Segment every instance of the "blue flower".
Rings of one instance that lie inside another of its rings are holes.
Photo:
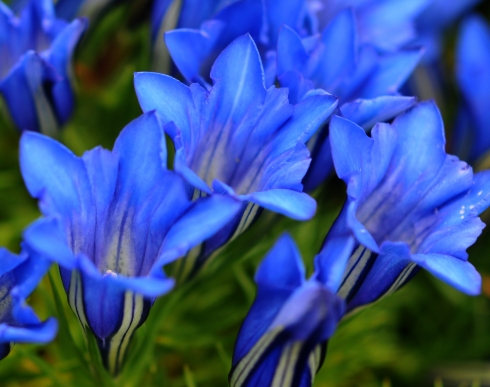
[[[462,96],[462,101],[459,111],[456,134],[454,141],[458,154],[473,162],[485,155],[490,149],[490,111],[488,104],[490,97],[490,29],[485,21],[476,15],[465,20],[461,28],[457,49],[456,72],[458,83]]]
[[[357,31],[355,15],[351,9],[346,9],[336,15],[319,36],[309,37],[303,40],[290,28],[284,25],[279,34],[277,53],[277,72],[280,85],[290,89],[290,98],[293,102],[314,88],[321,88],[339,97],[339,108],[343,116],[368,130],[376,123],[389,120],[415,104],[415,98],[399,96],[398,91],[416,67],[421,55],[421,50],[415,49],[379,54],[374,46],[367,44],[358,45],[360,37]],[[306,191],[310,191],[317,187],[333,170],[330,147],[327,134],[328,127],[324,127],[323,135],[315,137],[314,144],[308,144],[312,150],[313,162],[304,181]]]
[[[204,2],[200,0],[182,0],[178,16],[173,18],[175,24],[174,28],[199,28],[204,21],[210,19],[222,9],[229,5],[241,1],[239,0],[208,0]],[[169,18],[171,12],[173,0],[153,0],[151,21],[152,33],[152,40],[154,41],[160,37],[164,33],[161,31],[165,18]]]
[[[407,45],[413,42],[417,35],[415,20],[421,13],[430,4],[432,0],[413,0],[409,1],[387,0],[320,0],[311,3],[315,5],[312,11],[314,11],[318,20],[319,29],[322,29],[330,23],[339,13],[348,8],[352,8],[356,16],[356,22],[359,33],[359,40],[361,44],[370,44],[383,51],[394,51]]]
[[[314,21],[305,0],[243,0],[235,1],[224,7],[197,26],[178,24],[176,30],[165,33],[165,43],[176,66],[188,82],[198,82],[206,87],[210,87],[211,81],[208,77],[211,65],[219,54],[234,40],[244,34],[249,33],[256,43],[265,68],[265,83],[267,87],[273,84],[276,76],[276,69],[275,51],[279,29],[282,24],[286,24],[292,27],[303,36],[308,36],[314,33]],[[188,3],[188,14],[195,14],[194,4]]]
[[[18,257],[2,247],[0,253],[0,360],[7,356],[13,343],[47,343],[55,337],[57,330],[57,323],[55,319],[51,318],[42,323],[32,309],[26,305],[26,299],[36,287],[49,268],[50,262],[37,256],[29,254],[24,250]]]
[[[192,202],[188,197],[183,180],[176,174],[165,169],[166,161],[165,136],[156,115],[152,112],[142,116],[131,123],[122,131],[115,144],[112,152],[99,147],[87,152],[80,159],[55,140],[33,132],[23,133],[20,148],[21,169],[27,188],[32,196],[39,199],[40,208],[45,216],[28,228],[24,234],[25,243],[38,254],[60,264],[62,280],[71,306],[85,329],[90,329],[95,335],[106,367],[113,373],[118,373],[133,332],[145,321],[156,297],[165,294],[173,287],[174,281],[165,276],[161,266],[182,256],[191,248],[212,235],[229,221],[240,208],[241,204],[231,197],[218,195]]]
[[[74,98],[71,82],[71,58],[74,50],[87,25],[86,20],[78,19],[69,24],[62,20],[56,18],[51,0],[30,0],[17,18],[7,6],[0,1],[0,51],[2,59],[0,63],[0,93],[4,99],[13,121],[20,130],[32,130],[54,135],[57,129],[67,121],[74,109]]]
[[[416,44],[424,47],[425,51],[423,61],[427,63],[439,61],[443,45],[442,42],[446,29],[458,19],[476,5],[482,0],[453,0],[449,2],[444,0],[432,0],[428,6],[416,17],[415,22],[417,33]]]
[[[332,286],[346,300],[348,312],[370,303],[400,288],[422,267],[462,292],[472,295],[480,293],[481,277],[468,261],[466,250],[476,240],[484,226],[478,216],[490,203],[490,172],[483,172],[473,175],[472,169],[458,158],[446,154],[443,123],[439,111],[433,102],[423,102],[398,117],[392,124],[378,124],[374,128],[370,139],[362,128],[343,118],[333,117],[330,127],[330,138],[335,168],[339,177],[347,184],[347,199],[341,213],[329,232],[317,260],[317,266],[323,267],[322,273],[329,273],[329,281],[336,281]],[[327,280],[320,275],[319,281]]]
[[[349,8],[354,10],[360,44],[368,44],[382,51],[395,51],[413,41],[415,37],[414,19],[427,5],[430,0],[416,0],[403,2],[388,0],[381,1],[377,0],[368,1],[362,0],[345,1],[327,0],[313,2],[305,0],[242,0],[230,2],[216,1],[208,2],[212,6],[200,8],[192,1],[184,2],[180,16],[175,30],[165,33],[165,41],[171,56],[179,70],[188,82],[198,82],[209,85],[209,66],[223,49],[237,37],[249,32],[259,48],[264,63],[266,76],[266,86],[274,83],[276,73],[275,52],[279,30],[282,25],[287,25],[303,38],[312,36],[325,27],[339,14]],[[173,27],[165,23],[163,15],[169,10],[169,2],[163,1],[156,6],[153,16],[153,38],[157,40],[159,32]]]
[[[242,202],[242,210],[230,224],[207,243],[200,257],[204,260],[210,253],[247,228],[258,214],[261,207],[277,212],[298,220],[307,220],[315,214],[316,202],[302,191],[301,181],[311,161],[305,143],[336,107],[338,99],[320,90],[313,90],[294,106],[288,102],[288,89],[271,87],[267,90],[264,85],[264,76],[259,54],[252,39],[246,35],[235,40],[215,61],[211,74],[214,84],[209,92],[196,83],[188,87],[168,75],[153,73],[136,73],[135,78],[135,88],[143,111],[156,110],[166,125],[166,131],[172,139],[176,148],[175,168],[195,190],[195,197],[218,194],[228,195]]]
[[[230,387],[257,386],[306,387],[312,385],[314,376],[322,364],[324,356],[325,342],[333,333],[344,311],[344,301],[336,296],[331,289],[313,278],[306,281],[303,263],[294,242],[288,235],[283,235],[268,254],[257,271],[255,278],[258,288],[256,299],[243,323],[236,342],[233,358],[233,367],[230,373]]]

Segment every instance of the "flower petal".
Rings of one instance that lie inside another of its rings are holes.
[[[340,109],[344,117],[360,126],[365,130],[369,129],[378,122],[385,122],[393,118],[414,105],[418,100],[414,97],[392,96],[382,96],[371,99],[361,99],[343,104]]]
[[[174,225],[169,231],[164,240],[161,251],[160,263],[168,263],[184,255],[189,250],[213,235],[227,224],[238,212],[242,206],[241,202],[232,197],[220,195],[214,195],[208,198],[199,199],[190,208]]]
[[[414,254],[411,258],[413,262],[424,268],[443,281],[463,292],[470,295],[478,295],[481,291],[481,277],[472,264],[468,262],[451,256],[438,254]]]
[[[0,83],[0,90],[5,100],[12,118],[16,125],[20,130],[28,130],[42,132],[48,134],[52,134],[56,133],[58,127],[58,123],[44,86],[48,84],[52,84],[59,79],[53,68],[42,59],[34,51],[28,51],[19,61],[6,77]]]
[[[284,189],[275,189],[266,191],[256,192],[247,195],[243,195],[242,198],[249,201],[257,204],[272,211],[277,212],[296,220],[308,220],[312,218],[316,211],[316,201],[305,193]]]

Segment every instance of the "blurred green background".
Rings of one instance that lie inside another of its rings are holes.
[[[294,236],[309,267],[343,201],[344,185],[333,179],[314,194],[319,204],[318,216],[305,224],[267,213],[247,232],[228,246],[198,278],[157,301],[146,324],[138,330],[132,343],[124,371],[113,381],[101,367],[92,341],[86,343],[78,322],[69,308],[55,266],[29,300],[42,318],[55,315],[61,324],[57,340],[47,346],[16,345],[10,355],[0,362],[0,387],[27,386],[124,386],[215,387],[226,386],[234,342],[241,323],[255,297],[254,272],[257,265],[280,234],[286,230]],[[483,294],[473,299],[461,294],[423,271],[402,290],[342,322],[328,346],[327,359],[315,382],[316,387],[433,386],[490,386],[490,230],[486,230],[470,251],[470,259],[483,275]],[[78,154],[99,144],[110,149],[121,128],[141,113],[132,86],[133,72],[151,70],[151,49],[148,19],[148,0],[121,3],[92,22],[89,31],[81,42],[74,65],[77,79],[77,107],[73,118],[58,139]],[[18,135],[5,114],[0,114],[0,244],[18,252],[23,228],[39,216],[35,201],[27,195],[18,168]],[[448,91],[440,101],[449,134],[457,100],[452,75],[455,30],[448,34],[445,60]],[[488,2],[478,9],[488,15]]]

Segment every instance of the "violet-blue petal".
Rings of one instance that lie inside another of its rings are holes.
[[[359,23],[360,34],[363,42],[370,43],[386,51],[392,51],[403,46],[408,43],[416,37],[415,23],[415,19],[425,8],[429,4],[429,0],[415,0],[408,2],[384,0],[367,2],[364,7],[360,6],[358,11],[360,15],[358,19]]]
[[[442,0],[434,0],[416,17],[417,38],[415,44],[425,48],[423,60],[426,64],[437,62],[440,58],[441,52],[443,48],[443,42],[445,33],[448,28],[457,23],[457,19],[463,16],[479,3],[481,3],[481,0],[456,0],[449,2]]]
[[[72,68],[72,57],[75,49],[82,35],[86,29],[88,24],[87,19],[76,19],[65,28],[54,40],[50,49],[45,55],[49,64],[54,67],[60,79],[58,82],[54,83],[50,91],[51,95],[54,101],[57,118],[62,126],[70,117],[75,105],[75,98],[72,85],[73,83]]]
[[[338,294],[347,300],[347,312],[351,312],[355,309],[374,302],[383,296],[389,295],[403,285],[413,274],[416,269],[416,265],[411,262],[411,256],[408,246],[402,242],[385,242],[381,247],[380,254],[376,257],[371,256],[365,265],[370,268],[367,274],[361,271],[359,277],[347,276],[344,283],[340,287]]]
[[[410,50],[400,50],[394,53],[385,55],[379,58],[376,70],[363,85],[362,90],[358,94],[360,98],[373,98],[382,95],[392,95],[396,93],[410,76],[419,62],[424,50],[420,49],[414,49]]]
[[[480,275],[472,264],[468,262],[451,256],[436,254],[415,254],[411,256],[413,262],[427,270],[440,279],[445,282],[464,293],[475,296],[481,293],[481,277]]]
[[[357,51],[357,33],[354,15],[351,9],[346,9],[338,14],[326,28],[322,31],[321,42],[324,44],[311,53],[311,57],[306,70],[308,74],[308,78],[320,80],[314,86],[324,89],[333,94],[338,95],[341,88],[343,79],[354,71]]]
[[[416,97],[393,96],[382,96],[371,99],[361,99],[343,104],[340,109],[344,117],[360,126],[364,129],[367,130],[371,128],[378,122],[386,122],[414,105],[417,101]]]
[[[285,1],[269,0],[265,0],[264,5],[266,12],[268,35],[268,46],[275,48],[278,38],[278,33],[281,26],[286,25],[291,27],[302,35],[311,35],[311,27],[305,22],[309,16],[308,4],[303,0],[289,0]]]
[[[231,386],[281,385],[286,386],[311,386],[314,375],[321,364],[322,352],[322,345],[332,334],[344,310],[342,301],[320,283],[313,280],[305,282],[304,277],[305,270],[297,248],[290,236],[286,234],[281,237],[267,255],[256,273],[255,280],[258,286],[257,296],[240,330],[235,347],[233,358],[233,366],[229,376]]]
[[[0,310],[0,360],[9,354],[11,346],[15,343],[47,343],[55,337],[57,330],[57,323],[55,319],[51,318],[43,322],[39,319],[31,307],[27,305],[26,300],[38,285],[50,267],[50,261],[33,254],[30,250],[24,248],[20,255],[13,254],[3,247],[0,251],[0,264],[2,268],[0,276],[0,291],[1,295]]]
[[[222,104],[219,108],[216,119],[226,124],[230,121],[235,122],[241,118],[249,106],[258,96],[265,95],[264,75],[261,61],[257,48],[250,36],[242,36],[234,41],[222,53],[215,62],[211,71],[210,76],[215,83],[220,83],[227,86],[222,88]]]
[[[46,133],[55,133],[58,126],[53,108],[49,103],[49,99],[44,86],[51,85],[57,81],[58,77],[54,70],[33,51],[28,51],[20,60],[4,79],[0,81],[0,91],[6,103],[13,120],[17,126],[23,130],[27,130],[40,131]]]
[[[356,125],[352,122],[336,115],[332,117],[330,125],[330,141],[332,148],[334,157],[333,158],[336,172],[339,178],[348,181],[355,174],[360,174],[363,164],[370,157],[369,153],[372,147],[372,143],[361,128]]]
[[[308,220],[312,218],[316,211],[316,201],[305,193],[282,189],[271,190],[258,192],[246,195],[246,199],[263,207],[282,214],[297,220]]]
[[[134,80],[135,88],[138,99],[143,111],[147,112],[155,110],[162,119],[164,124],[173,121],[184,137],[188,137],[190,131],[189,124],[186,117],[181,114],[181,109],[191,109],[193,104],[192,97],[189,88],[177,80],[167,75],[162,74],[141,72],[135,73]]]
[[[25,327],[7,326],[3,330],[0,323],[0,342],[37,343],[50,343],[55,337],[58,329],[58,325],[55,319],[51,318],[42,323],[33,327],[23,328]]]
[[[180,257],[184,254],[191,248],[197,245],[210,237],[227,224],[237,213],[241,208],[241,201],[229,196],[213,195],[209,198],[204,198],[195,203],[173,226],[169,231],[165,238],[162,249],[168,252],[176,251],[180,252]]]
[[[32,196],[41,200],[40,205],[44,215],[50,215],[60,213],[67,216],[74,223],[86,207],[91,200],[90,196],[91,192],[88,179],[82,161],[74,156],[67,148],[55,141],[39,134],[27,132],[22,136],[20,144],[20,165],[26,186]],[[75,213],[71,212],[74,207]]]
[[[308,59],[308,54],[299,35],[289,26],[285,25],[281,27],[278,38],[277,51],[277,59],[278,57],[277,70],[278,74],[283,74],[291,71],[304,72]]]
[[[23,234],[23,237],[26,243],[35,251],[40,255],[60,264],[61,265],[70,269],[76,269],[76,257],[70,249],[63,234],[62,227],[58,219],[50,218],[37,220],[26,229]]]
[[[478,16],[472,16],[463,21],[457,47],[457,59],[456,74],[458,82],[464,101],[464,108],[467,114],[469,127],[458,127],[460,143],[466,145],[466,149],[460,145],[460,154],[472,162],[479,158],[490,149],[490,137],[488,133],[488,126],[490,122],[490,112],[485,102],[490,98],[490,72],[489,68],[490,58],[490,29],[487,23]],[[468,130],[465,134],[464,130]]]
[[[336,221],[332,226],[328,239],[324,242],[324,246],[317,255],[314,262],[315,266],[314,278],[323,284],[334,293],[338,291],[342,281],[348,260],[356,242],[350,230],[346,217],[339,216],[340,221]],[[345,207],[342,211],[348,211]],[[331,257],[337,257],[334,259]]]
[[[305,270],[304,265],[298,250],[293,240],[288,234],[284,234],[279,239],[265,257],[257,270],[255,277],[255,281],[259,288],[259,293],[256,301],[249,312],[247,318],[242,327],[235,346],[234,358],[241,358],[247,353],[258,339],[265,331],[272,321],[285,300],[299,287],[305,282]],[[256,321],[256,323],[249,323],[249,321]]]
[[[200,30],[190,29],[178,29],[170,31],[165,34],[165,43],[176,65],[180,72],[188,82],[197,82],[202,84],[206,84],[206,80],[201,76],[202,72],[202,64],[206,62],[208,56],[210,56],[214,48],[215,42],[222,29],[222,24],[218,21],[210,21],[203,26]]]

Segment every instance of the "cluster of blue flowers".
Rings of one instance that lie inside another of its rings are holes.
[[[443,119],[434,101],[417,102],[414,70],[438,65],[443,30],[475,5],[478,1],[397,0],[181,0],[180,5],[170,0],[153,0],[152,35],[155,59],[169,52],[174,64],[170,75],[153,72],[135,72],[134,87],[143,114],[123,128],[111,151],[98,147],[79,157],[53,138],[71,116],[75,103],[72,56],[89,23],[77,14],[92,15],[111,2],[48,0],[15,1],[11,8],[0,1],[0,92],[11,121],[20,129],[20,167],[27,190],[38,202],[42,217],[25,228],[20,256],[0,249],[0,359],[8,354],[13,343],[51,341],[58,327],[54,319],[41,322],[24,302],[53,262],[58,264],[69,304],[86,332],[95,336],[105,367],[114,375],[120,372],[132,334],[145,322],[157,297],[194,276],[230,241],[241,236],[265,209],[303,222],[314,217],[317,203],[309,194],[319,187],[328,190],[335,173],[347,185],[345,203],[314,260],[314,273],[307,279],[303,262],[292,238],[285,233],[265,257],[256,274],[257,296],[238,334],[229,378],[231,386],[308,387],[322,364],[326,345],[341,319],[399,289],[422,268],[468,295],[480,294],[481,276],[469,262],[466,249],[476,241],[484,226],[479,216],[490,204],[490,170],[474,173],[471,166],[446,152]],[[490,150],[490,29],[483,19],[470,15],[462,24],[457,47],[456,72],[461,94],[453,152],[472,163],[481,162]],[[172,140],[175,150],[173,170],[167,170],[166,135]],[[164,266],[174,262],[174,276],[165,275]]]

